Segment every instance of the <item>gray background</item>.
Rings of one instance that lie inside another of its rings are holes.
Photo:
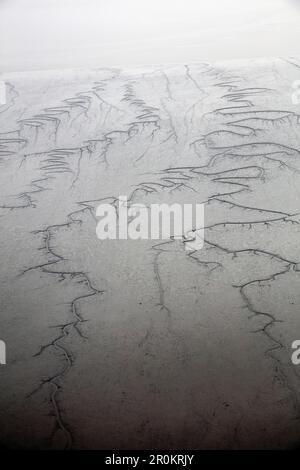
[[[249,1],[229,0],[163,0],[108,0],[0,0],[0,64],[2,72],[13,71],[62,68],[103,66],[131,66],[162,63],[188,63],[209,60],[296,55],[300,39],[299,17],[300,9],[299,0],[253,0]]]

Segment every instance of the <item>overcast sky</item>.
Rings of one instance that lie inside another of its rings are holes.
[[[0,65],[1,71],[97,66],[132,66],[148,64],[193,62],[195,61],[299,54],[300,34],[300,1],[295,0],[106,0],[0,0]]]

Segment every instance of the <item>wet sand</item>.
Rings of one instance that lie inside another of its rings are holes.
[[[265,60],[123,70],[114,69],[8,74],[3,77],[7,84],[7,104],[0,107],[0,154],[1,338],[7,344],[7,364],[0,367],[2,385],[0,392],[1,446],[14,448],[63,449],[178,449],[293,448],[299,446],[299,367],[291,363],[291,343],[300,337],[300,278],[299,223],[300,181],[299,104],[292,104],[293,82],[300,78],[300,62],[295,59]],[[189,253],[181,240],[99,240],[96,235],[96,209],[101,202],[113,202],[121,195],[127,195],[131,203],[205,203],[205,244],[201,250]]]

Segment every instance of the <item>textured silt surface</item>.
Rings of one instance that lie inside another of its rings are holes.
[[[0,442],[3,447],[49,449],[132,449],[291,448],[299,446],[300,369],[291,362],[291,343],[300,337],[300,224],[300,105],[292,103],[293,82],[300,78],[300,62],[296,58],[150,68],[131,70],[105,69],[78,71],[6,74],[7,103],[0,107],[0,157],[1,337],[7,344],[7,365],[0,365]],[[127,195],[130,203],[205,203],[205,242],[201,251],[186,251],[184,240],[99,240],[96,235],[96,210],[101,201],[114,203],[120,195]]]

